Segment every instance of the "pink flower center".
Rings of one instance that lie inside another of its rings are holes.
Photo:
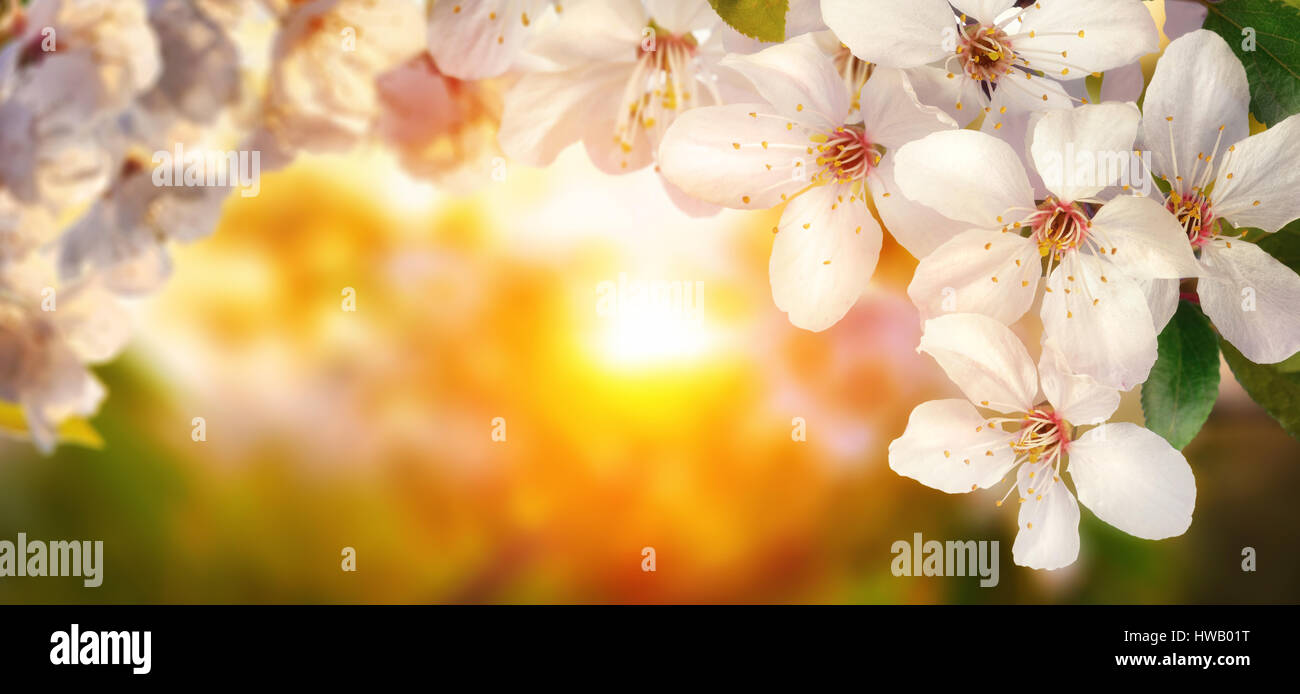
[[[1015,60],[1015,55],[1008,34],[998,27],[979,24],[970,24],[963,28],[956,51],[964,71],[972,79],[987,82],[994,82],[1011,70]]]
[[[1193,248],[1201,248],[1213,238],[1216,219],[1211,208],[1211,201],[1198,192],[1185,197],[1172,191],[1166,203],[1167,209],[1174,214],[1183,228]]]
[[[637,49],[637,57],[642,58],[656,53],[662,50],[670,50],[681,51],[692,56],[696,53],[698,42],[691,34],[674,34],[652,23],[647,27],[653,30],[653,37],[646,36]]]
[[[817,147],[818,154],[817,163],[821,168],[821,177],[828,177],[840,183],[862,180],[879,161],[879,155],[866,136],[864,128],[854,125],[841,125],[829,134],[813,136],[814,141],[820,142]]]
[[[1091,223],[1086,212],[1075,203],[1063,203],[1053,197],[1048,197],[1026,220],[1032,230],[1032,237],[1039,247],[1040,255],[1045,256],[1051,253],[1059,260],[1066,252],[1076,249],[1086,240]]]
[[[1019,435],[1012,445],[1018,457],[1024,455],[1032,464],[1045,460],[1053,462],[1067,451],[1071,440],[1070,427],[1057,412],[1040,406],[1025,415]]]
[[[1035,496],[1035,500],[1041,500],[1043,495],[1050,486],[1060,481],[1059,474],[1072,439],[1073,427],[1048,406],[1040,406],[1027,413],[1020,421],[1021,427],[1011,445],[1016,458],[1015,463],[1031,465],[1027,475],[1027,483],[1023,492]],[[1005,496],[995,504],[1000,507],[1008,497],[1020,487],[1019,475],[1012,483]],[[1020,501],[1025,502],[1027,497],[1021,496]],[[1016,421],[1007,417],[1006,422]]]

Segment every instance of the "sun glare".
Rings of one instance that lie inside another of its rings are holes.
[[[598,353],[603,363],[620,368],[632,368],[697,363],[718,350],[722,341],[719,327],[711,322],[706,315],[665,311],[661,310],[636,313],[625,313],[600,319],[598,335]]]

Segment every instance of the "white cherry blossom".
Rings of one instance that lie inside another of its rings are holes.
[[[681,112],[718,102],[711,67],[721,56],[720,39],[714,29],[719,20],[704,0],[643,3],[639,0],[610,0],[603,2],[584,2],[564,9],[563,19],[535,37],[530,53],[546,69],[525,73],[506,94],[498,140],[508,157],[533,166],[547,166],[567,146],[581,141],[592,162],[605,173],[622,174],[653,164],[663,134]],[[667,185],[668,194],[689,213],[717,212],[715,207],[704,207]]]
[[[897,180],[903,194],[971,227],[921,260],[908,291],[924,319],[950,312],[980,312],[1009,325],[1029,310],[1037,295],[1040,278],[1045,278],[1041,315],[1046,334],[1057,342],[1074,369],[1112,387],[1126,390],[1144,381],[1156,358],[1156,336],[1169,316],[1154,316],[1144,294],[1142,282],[1197,276],[1199,268],[1173,215],[1148,198],[1122,194],[1104,203],[1097,196],[1128,171],[1123,165],[1076,169],[1076,162],[1108,162],[1108,156],[1130,155],[1140,116],[1133,104],[1108,103],[1046,113],[1036,122],[1030,153],[1049,190],[1048,198],[1036,202],[1026,171],[1009,145],[983,133],[967,130],[940,132],[904,146],[897,154]]]
[[[90,92],[104,110],[119,110],[156,81],[160,68],[158,42],[147,22],[147,7],[144,0],[34,0],[17,22],[21,28],[0,53],[0,96],[47,78],[39,70],[42,66],[76,57],[87,58],[89,68],[77,81],[82,89]]]
[[[53,239],[57,233],[57,226],[53,215],[43,206],[23,204],[4,188],[0,188],[0,271],[7,264],[20,261],[32,252]]]
[[[496,136],[501,114],[501,97],[499,89],[489,81],[464,81],[444,74],[429,53],[423,53],[379,77],[380,112],[374,127],[375,135],[396,152],[405,170],[413,175],[428,179],[445,189],[462,193],[472,191],[490,179],[493,172],[493,159],[501,155]]]
[[[21,405],[30,437],[41,452],[48,454],[56,446],[58,424],[69,417],[94,415],[105,394],[103,386],[85,366],[113,358],[123,347],[130,335],[130,321],[115,298],[93,282],[65,285],[57,282],[49,259],[30,254],[21,263],[6,265],[0,273],[0,399]],[[47,301],[55,301],[56,310],[44,310]]]
[[[263,127],[252,142],[255,148],[264,151],[263,165],[286,163],[298,151],[341,151],[355,146],[367,133],[378,111],[376,77],[424,50],[425,42],[421,5],[414,0],[315,0],[290,6],[272,48],[272,66],[262,115]]]
[[[1145,98],[1141,132],[1144,146],[1153,151],[1152,172],[1166,181],[1170,189],[1164,204],[1174,213],[1205,271],[1196,288],[1203,309],[1224,337],[1249,359],[1258,363],[1277,363],[1300,351],[1300,275],[1221,223],[1273,232],[1300,216],[1300,115],[1294,115],[1251,137],[1247,112],[1249,95],[1245,70],[1222,38],[1210,31],[1196,30],[1170,43],[1157,66]],[[1176,284],[1167,282],[1153,288],[1161,303],[1171,312],[1179,299]]]
[[[1190,525],[1196,497],[1195,477],[1183,455],[1157,434],[1133,424],[1108,422],[1120,402],[1119,392],[1070,371],[1052,345],[1046,345],[1037,369],[1019,339],[1005,325],[979,314],[954,314],[927,320],[919,350],[931,355],[967,398],[926,401],[912,411],[904,434],[889,445],[889,465],[899,474],[946,493],[963,493],[994,486],[1014,472],[1010,487],[998,506],[1014,494],[1019,503],[1018,532],[1013,548],[1014,563],[1037,569],[1057,569],[1075,562],[1079,549],[1079,506],[1065,481],[1068,474],[1080,501],[1100,519],[1136,537],[1155,540],[1181,535]]]
[[[0,186],[25,203],[46,205],[57,213],[85,202],[107,185],[113,163],[101,140],[102,129],[140,94],[152,86],[159,76],[158,42],[150,29],[143,0],[36,0],[15,21],[17,32],[0,50],[0,150]]]
[[[740,209],[764,209],[787,203],[778,226],[769,267],[774,301],[796,326],[815,331],[834,325],[858,299],[873,274],[882,242],[882,232],[867,204],[872,195],[886,225],[905,245],[911,237],[924,244],[933,214],[901,198],[893,182],[893,153],[905,143],[931,132],[956,127],[940,109],[920,105],[901,70],[876,69],[857,94],[851,93],[833,62],[808,35],[748,56],[730,55],[722,64],[746,76],[765,101],[703,108],[683,114],[668,131],[659,154],[663,175],[688,194],[718,205]]]
[[[107,191],[63,233],[58,243],[59,277],[65,281],[97,281],[105,288],[124,294],[137,294],[157,290],[171,274],[171,264],[165,244],[170,241],[193,241],[211,234],[215,229],[222,206],[232,189],[222,186],[159,186],[152,180],[155,163],[145,151],[134,149],[126,154]]]
[[[1071,107],[1072,103],[1062,83],[1081,80],[1091,74],[1127,65],[1158,48],[1158,34],[1151,15],[1139,0],[1040,0],[1017,10],[1015,0],[821,0],[825,22],[858,57],[871,63],[898,68],[930,67],[931,79],[915,78],[924,102],[950,109],[949,113],[966,114],[957,120],[965,125],[983,112],[986,130],[1002,130],[1004,121],[1036,110]]]
[[[523,49],[529,34],[537,29],[538,20],[553,6],[562,14],[565,3],[548,0],[434,0],[428,23],[428,47],[443,74],[460,80],[474,80],[499,76],[512,67]]]
[[[138,98],[135,111],[144,122],[139,126],[154,132],[162,132],[178,120],[194,123],[213,123],[246,96],[241,74],[239,48],[218,17],[210,16],[204,8],[213,5],[196,3],[192,0],[151,0],[148,17],[150,25],[158,39],[161,61],[160,77],[149,90]]]

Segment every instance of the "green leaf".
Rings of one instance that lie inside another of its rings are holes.
[[[709,0],[710,4],[719,16],[729,25],[745,36],[767,42],[780,42],[785,40],[785,26],[788,0]]]
[[[1221,35],[1245,67],[1251,93],[1251,111],[1260,122],[1271,126],[1300,111],[1300,12],[1295,3],[1282,0],[1231,0],[1221,3],[1203,3],[1209,10],[1203,27]]]
[[[1296,220],[1274,233],[1270,234],[1262,234],[1256,241],[1257,245],[1285,265],[1300,274],[1300,220]],[[1257,238],[1252,233],[1251,238]]]
[[[1183,300],[1174,316],[1158,337],[1158,358],[1141,390],[1141,402],[1147,428],[1161,435],[1174,447],[1180,449],[1190,443],[1205,423],[1217,397],[1219,381],[1219,351],[1215,332],[1207,318],[1195,304]]]
[[[1219,340],[1225,358],[1234,375],[1250,397],[1262,406],[1293,437],[1300,439],[1300,373],[1286,372],[1280,369],[1278,365],[1262,365],[1251,362],[1225,340]]]
[[[1279,372],[1286,373],[1296,373],[1300,372],[1300,351],[1298,353],[1279,363],[1273,365]]]

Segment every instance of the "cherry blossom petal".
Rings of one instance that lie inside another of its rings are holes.
[[[654,22],[671,33],[679,35],[698,30],[708,29],[722,22],[706,0],[644,0],[647,13]]]
[[[1246,357],[1255,363],[1277,363],[1300,351],[1300,319],[1296,316],[1300,303],[1300,275],[1252,243],[1219,238],[1203,247],[1202,258],[1207,274],[1198,281],[1198,293],[1204,310],[1221,334]]]
[[[1045,340],[1038,365],[1038,373],[1044,396],[1062,418],[1074,426],[1096,424],[1108,420],[1118,407],[1121,399],[1120,391],[1100,384],[1089,377],[1075,373],[1062,353],[1052,340]]]
[[[982,112],[979,106],[983,97],[976,82],[962,75],[950,72],[937,65],[927,65],[904,69],[921,103],[939,107],[961,127],[968,125]]]
[[[1059,347],[1073,371],[1092,377],[1101,384],[1127,390],[1144,381],[1156,359],[1157,347],[1154,323],[1141,288],[1116,268],[1092,255],[1071,251],[1047,280],[1041,313],[1045,334]]]
[[[1014,208],[1030,209],[1034,207],[1033,193],[1024,168],[1014,150],[1004,142],[984,134],[968,130],[939,131],[903,146],[897,151],[895,175],[902,192],[910,199],[928,205],[944,216],[983,228],[997,228],[1023,218],[1025,212]]]
[[[822,0],[822,12],[825,23],[856,56],[865,61],[889,67],[913,67],[930,63],[946,57],[953,49],[945,47],[945,31],[956,31],[955,16],[946,2],[935,0]]]
[[[1041,459],[1039,461],[1025,460],[1016,471],[1016,486],[1019,494],[1018,503],[1030,500],[1041,501],[1040,496],[1045,493],[1047,487],[1060,481],[1056,474],[1055,460]]]
[[[1154,329],[1159,334],[1176,312],[1180,296],[1179,281],[1170,279],[1150,279],[1135,278],[1136,283],[1140,286],[1146,298],[1153,320]]]
[[[712,216],[721,211],[721,206],[692,197],[661,175],[658,177],[669,198],[677,208],[689,216],[697,218]]]
[[[99,280],[105,288],[117,295],[126,297],[144,295],[157,290],[169,279],[173,271],[173,266],[171,258],[166,247],[161,245],[153,245],[138,249],[135,255],[124,259],[110,267],[102,269]]]
[[[551,71],[579,68],[601,62],[634,62],[648,36],[649,20],[641,0],[606,0],[602,2],[582,2],[564,6],[551,23],[535,24],[530,20],[530,31],[535,29],[535,36],[527,37],[527,44],[520,57],[521,68]],[[535,9],[527,16],[536,18],[545,11],[545,1]]]
[[[660,143],[656,138],[656,129],[634,128],[630,143],[618,135],[622,103],[619,99],[621,94],[615,91],[603,90],[582,107],[588,114],[576,119],[582,129],[581,140],[592,163],[606,174],[619,175],[638,170],[653,163]],[[670,118],[673,114],[665,113],[660,118]]]
[[[1015,0],[950,0],[950,4],[960,12],[974,19],[978,22],[985,25],[992,24],[1001,14],[1015,5]]]
[[[889,445],[889,465],[896,473],[946,493],[965,493],[980,488],[988,488],[1001,480],[1015,464],[1015,456],[1010,444],[1016,434],[991,426],[969,402],[959,399],[930,400],[920,404],[911,413],[904,434]]]
[[[761,104],[733,104],[693,109],[680,115],[666,131],[659,153],[660,170],[667,179],[692,196],[726,207],[746,209],[763,209],[777,205],[809,186],[813,174],[806,171],[815,155],[809,154],[811,133]]]
[[[1094,217],[1089,231],[1110,263],[1132,278],[1155,278],[1172,279],[1196,277],[1202,272],[1189,244],[1186,234],[1173,215],[1162,205],[1151,198],[1121,195],[1106,203]]]
[[[1023,115],[1042,110],[1070,109],[1074,107],[1074,102],[1065,86],[1056,80],[1018,71],[999,80],[998,86],[985,109],[985,120],[981,129],[992,134],[1007,127],[998,128],[998,123],[1004,123],[1008,116],[1019,114]],[[978,102],[963,107],[978,106]]]
[[[598,64],[575,70],[553,73],[535,73],[521,79],[506,93],[499,135],[502,150],[511,158],[535,166],[549,165],[565,147],[583,139],[593,128],[592,117],[604,122],[612,120],[618,104],[615,100],[630,77],[632,68],[630,64]],[[650,152],[642,140],[633,144],[644,162],[649,160]],[[614,132],[612,128],[602,133],[614,146]]]
[[[271,54],[272,69],[262,111],[265,131],[259,137],[274,145],[275,158],[286,157],[299,150],[320,151],[343,151],[357,145],[370,131],[379,110],[377,78],[423,51],[426,45],[421,8],[408,2],[380,3],[357,0],[319,1],[295,5],[276,37]]]
[[[946,315],[926,321],[918,351],[929,353],[972,403],[1002,412],[1027,412],[1032,406],[1038,391],[1036,370],[1023,345],[1011,330],[994,319],[978,314],[967,313]]]
[[[1012,324],[1028,311],[1034,300],[1041,271],[1041,263],[1037,247],[1031,240],[1013,233],[976,229],[962,232],[921,259],[907,292],[920,311],[923,320],[949,313],[980,313],[1005,324]]]
[[[457,2],[449,0],[433,3],[428,22],[428,45],[442,73],[459,79],[474,80],[498,76],[511,67],[520,50],[532,24],[548,4],[545,0],[484,0]],[[644,16],[639,3],[631,3],[636,5],[637,12]]]
[[[1270,128],[1237,143],[1231,153],[1218,156],[1222,161],[1213,194],[1213,211],[1236,226],[1259,228],[1272,233],[1300,216],[1300,168],[1295,163],[1300,160],[1300,115],[1293,115]]]
[[[207,14],[203,7],[186,0],[164,0],[150,3],[149,22],[159,40],[161,72],[153,88],[140,99],[139,105],[153,116],[165,119],[180,117],[208,124],[228,111],[226,107],[235,105],[242,95],[239,48],[221,25]]]
[[[82,77],[95,71],[96,63],[91,53],[79,51],[66,54],[54,53],[30,70],[31,82],[13,90],[0,104],[0,170],[0,182],[14,197],[26,202],[40,202],[56,211],[87,202],[103,191],[112,175],[113,160],[105,146],[96,139],[90,126],[104,110],[96,89],[82,88]]]
[[[1223,39],[1209,30],[1196,30],[1170,43],[1159,60],[1144,98],[1141,138],[1144,148],[1153,151],[1152,171],[1169,179],[1175,190],[1184,194],[1197,184],[1194,175],[1197,169],[1198,155],[1210,156],[1219,142],[1219,160],[1228,146],[1245,138],[1248,133],[1247,109],[1250,98],[1244,68]]]
[[[955,129],[957,123],[939,108],[923,105],[919,100],[904,70],[877,67],[862,88],[859,100],[861,117],[868,141],[893,149],[937,131]]]
[[[1106,103],[1081,106],[1072,110],[1048,111],[1036,120],[1032,133],[1031,153],[1035,167],[1047,188],[1062,201],[1069,202],[1094,196],[1104,188],[1118,183],[1124,175],[1131,156],[1141,114],[1132,103]]]
[[[1021,13],[1020,35],[1013,41],[1015,51],[1031,61],[1031,65],[1058,79],[1081,79],[1093,72],[1100,72],[1129,64],[1140,57],[1158,50],[1158,32],[1152,16],[1143,3],[1126,0],[1056,0],[1034,3]]]
[[[1191,469],[1183,455],[1157,434],[1131,423],[1108,423],[1087,432],[1070,445],[1068,472],[1076,487],[1080,501],[1102,520],[1134,536],[1151,540],[1158,540],[1183,534],[1191,524],[1196,496],[1196,483]]]
[[[1066,85],[1051,79],[1037,78],[1030,79],[1029,73],[1019,73],[1010,77],[1003,78],[988,105],[983,110],[985,115],[979,130],[1009,144],[1022,163],[1034,192],[1034,199],[1044,199],[1049,193],[1034,165],[1029,148],[1033,126],[1043,113],[1053,110],[1070,110],[1074,103]]]
[[[850,97],[831,59],[817,47],[811,36],[805,35],[782,44],[775,45],[750,55],[730,54],[718,64],[736,71],[749,80],[757,91],[781,114],[792,120],[818,130],[826,131],[843,124],[848,113]]]
[[[59,297],[58,308],[53,318],[66,345],[82,364],[106,363],[117,355],[125,348],[131,337],[132,327],[130,316],[125,307],[106,292],[91,284],[67,289]]]
[[[815,187],[792,200],[784,209],[772,251],[769,268],[773,297],[776,307],[787,313],[792,324],[806,330],[821,331],[835,324],[856,302],[868,285],[878,259],[882,241],[882,233],[863,200],[852,195],[850,184],[835,184]]]
[[[54,214],[43,206],[23,204],[12,196],[9,191],[0,184],[0,267],[23,258],[38,248],[59,237],[61,231]]]
[[[881,221],[894,238],[911,254],[919,259],[924,257],[965,229],[968,225],[945,217],[927,206],[909,199],[903,195],[894,178],[894,158],[892,154],[885,154],[876,168],[870,173],[868,178],[876,209]]]
[[[1077,559],[1080,543],[1078,528],[1080,516],[1078,505],[1074,497],[1062,482],[1056,480],[1038,494],[1027,498],[1020,506],[1018,516],[1019,530],[1013,546],[1013,560],[1015,564],[1035,569],[1050,570],[1057,569],[1070,565]]]
[[[53,348],[47,356],[46,377],[39,388],[24,394],[22,405],[29,432],[38,451],[45,455],[52,453],[58,442],[57,425],[72,416],[90,416],[97,411],[107,392],[101,382],[85,368],[66,347],[60,345]]]

